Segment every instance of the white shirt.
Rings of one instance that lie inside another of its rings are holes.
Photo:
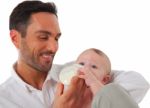
[[[0,108],[45,108],[49,107],[50,108],[54,97],[54,93],[55,89],[56,81],[55,81],[50,77],[50,73],[47,77],[45,82],[44,83],[42,90],[39,90],[24,82],[16,73],[14,69],[12,69],[12,76],[4,83],[0,86]],[[50,101],[49,102],[49,103],[46,102]],[[50,106],[47,106],[48,105]]]
[[[62,65],[53,65],[51,70],[48,75],[42,89],[42,91],[35,88],[26,83],[18,76],[14,70],[13,68],[12,71],[12,76],[4,83],[0,86],[0,108],[52,108],[51,106],[54,99],[55,89],[56,84],[58,80],[58,76],[60,71],[63,67],[67,65],[67,66],[71,64],[69,63],[70,64]],[[127,72],[115,71],[114,74],[114,83],[120,84],[122,86],[130,93],[133,98],[137,103],[141,101],[145,95],[149,88],[149,85],[145,79],[139,74],[135,72]]]

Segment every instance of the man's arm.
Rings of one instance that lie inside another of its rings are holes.
[[[113,77],[113,83],[119,84],[120,85],[125,89],[128,91],[128,92],[137,103],[139,103],[144,97],[148,90],[150,86],[149,84],[144,77],[140,74],[136,72],[132,71],[119,71],[115,70],[111,72],[113,72],[114,79]]]

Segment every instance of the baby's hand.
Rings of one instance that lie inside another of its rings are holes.
[[[84,79],[87,86],[90,87],[90,88],[92,92],[94,96],[100,88],[104,86],[104,85],[94,74],[91,69],[84,67],[85,68],[80,68],[78,71],[78,76],[83,79]]]

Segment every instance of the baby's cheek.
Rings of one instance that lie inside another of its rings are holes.
[[[97,70],[93,71],[94,73],[94,74],[99,81],[102,81],[104,77],[104,76],[103,72]]]

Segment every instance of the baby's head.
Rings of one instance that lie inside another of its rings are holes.
[[[76,61],[76,63],[77,63],[84,66],[85,68],[89,68],[95,75],[97,78],[98,79],[104,84],[107,84],[110,80],[111,64],[109,59],[105,53],[99,50],[94,48],[89,48],[91,49],[88,49],[81,53],[78,57]]]

